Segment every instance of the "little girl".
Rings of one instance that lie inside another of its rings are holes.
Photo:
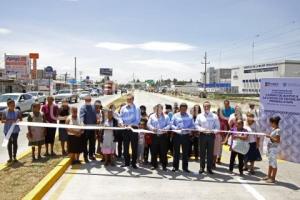
[[[270,121],[272,128],[272,132],[268,135],[265,136],[270,139],[268,143],[267,148],[269,162],[268,175],[262,180],[266,180],[267,183],[275,183],[275,180],[277,172],[277,157],[278,149],[280,141],[281,129],[280,131],[279,125],[280,117],[279,116],[275,117],[271,117],[270,120]]]
[[[142,164],[144,162],[144,158],[145,142],[145,134],[141,132],[139,133],[138,148],[138,160],[139,164]],[[145,119],[141,119],[139,127],[141,129],[146,129],[147,127],[147,120]]]
[[[104,156],[104,165],[107,166],[110,164],[112,166],[114,165],[113,161],[115,152],[116,146],[114,139],[114,135],[115,131],[113,130],[104,129],[103,139],[102,152]],[[114,114],[112,110],[108,110],[107,113],[107,118],[104,122],[104,126],[109,127],[117,127],[118,125],[118,121],[113,117],[113,113]]]
[[[37,159],[41,159],[41,149],[43,144],[44,146],[45,142],[45,138],[46,130],[44,127],[40,127],[28,126],[28,132],[27,136],[29,141],[29,146],[32,146],[32,161],[33,163],[36,159],[35,154],[35,146],[39,147],[38,148],[38,150]],[[30,122],[36,122],[45,123],[46,121],[44,117],[43,113],[40,112],[40,103],[35,102],[32,107],[32,111],[29,115],[27,121]]]

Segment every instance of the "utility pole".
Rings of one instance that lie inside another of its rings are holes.
[[[206,94],[206,90],[207,76],[207,64],[209,64],[211,63],[207,61],[207,52],[205,52],[204,60],[205,61],[200,64],[204,64],[205,68],[204,75],[204,91]]]
[[[74,79],[75,77],[75,82],[77,82],[77,61],[75,56],[74,58],[74,64],[75,70],[75,74]]]

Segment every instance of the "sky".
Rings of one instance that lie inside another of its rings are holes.
[[[113,80],[123,83],[137,78],[141,80],[167,78],[185,80],[199,80],[204,69],[203,61],[204,53],[207,52],[209,67],[226,68],[255,63],[275,61],[285,59],[300,59],[300,0],[173,0],[28,0],[24,1],[14,0],[0,0],[0,67],[4,68],[4,54],[25,55],[34,52],[39,52],[38,68],[42,69],[47,66],[52,66],[59,74],[68,73],[74,77],[74,57],[77,57],[78,78],[88,76],[96,80],[100,80],[99,68],[113,68]]]

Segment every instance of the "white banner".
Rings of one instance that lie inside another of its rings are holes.
[[[282,131],[280,147],[279,156],[282,159],[294,162],[300,163],[300,78],[267,78],[261,80],[260,101],[260,118],[259,122],[261,127],[261,130],[265,132],[270,132],[271,129],[269,121],[270,117],[277,116],[281,117],[280,125],[279,125]]]

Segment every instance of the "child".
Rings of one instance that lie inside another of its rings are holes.
[[[2,123],[4,123],[4,135],[6,136],[12,125],[14,123],[18,121],[22,121],[22,115],[20,111],[15,109],[15,101],[9,98],[7,101],[7,107],[8,107],[2,114]],[[9,138],[8,146],[6,147],[8,148],[9,160],[6,162],[11,163],[12,161],[16,162],[17,160],[16,156],[18,147],[17,141],[20,130],[19,126],[17,125],[15,125],[15,126],[10,137]]]
[[[267,149],[269,162],[268,175],[262,180],[266,180],[267,183],[275,183],[275,180],[277,172],[277,157],[278,149],[280,141],[281,129],[280,131],[279,125],[280,117],[279,116],[275,117],[272,117],[271,116],[270,121],[272,128],[272,132],[268,135],[265,136],[271,140],[268,142]]]
[[[244,157],[244,155],[235,151],[232,149],[233,141],[238,139],[241,140],[246,141],[248,140],[248,136],[247,134],[239,133],[232,133],[229,135],[232,135],[232,139],[230,147],[231,152],[230,159],[229,169],[231,173],[233,173],[233,169],[236,156],[238,156],[239,165],[238,163],[238,165],[240,176],[243,176]],[[232,128],[231,131],[236,132],[234,131],[243,132],[249,132],[244,128],[244,124],[243,120],[239,119],[236,122],[236,128]],[[228,134],[225,140],[225,144],[227,143],[229,134]]]
[[[113,161],[115,152],[116,146],[114,139],[115,132],[116,131],[112,130],[105,129],[104,132],[103,137],[103,141],[102,152],[104,156],[104,165],[107,166],[110,164],[112,166],[114,165]],[[114,114],[112,110],[108,110],[107,113],[107,118],[104,122],[104,126],[109,127],[117,127],[118,125],[118,121],[113,117],[113,113]]]
[[[38,152],[37,159],[41,159],[41,148],[44,143],[45,145],[45,139],[46,129],[42,127],[40,127],[28,126],[28,132],[27,136],[29,140],[29,146],[32,146],[32,161],[33,163],[36,159],[35,154],[35,146],[39,147],[38,148]],[[46,122],[46,121],[43,114],[40,111],[40,103],[36,102],[35,102],[32,107],[32,111],[29,115],[27,121],[30,122],[42,122],[40,123]]]
[[[69,155],[72,161],[72,164],[79,164],[81,163],[79,159],[80,153],[84,152],[83,151],[83,145],[84,141],[83,130],[79,129],[67,129],[68,135],[68,139]],[[78,112],[77,107],[71,107],[71,114],[66,120],[66,124],[75,125],[79,125],[80,123],[80,121],[78,117]]]
[[[141,132],[139,133],[138,148],[138,160],[139,164],[142,164],[144,160],[144,156],[145,144],[145,134]],[[139,127],[141,129],[147,129],[147,119],[143,118],[142,118],[140,122]]]

